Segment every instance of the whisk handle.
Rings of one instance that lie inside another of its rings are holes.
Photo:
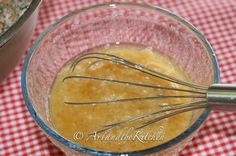
[[[207,98],[208,106],[213,109],[215,110],[232,111],[236,111],[236,85],[230,84],[214,84],[210,86],[207,91]]]

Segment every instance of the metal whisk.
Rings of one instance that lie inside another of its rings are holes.
[[[182,81],[161,73],[157,71],[135,63],[118,56],[112,54],[99,52],[94,52],[85,54],[75,60],[69,69],[73,72],[78,64],[85,60],[90,60],[90,63],[87,68],[89,68],[95,64],[106,61],[111,63],[118,64],[130,69],[145,73],[146,74],[152,76],[174,83],[187,87],[187,89],[176,88],[172,87],[167,87],[158,85],[153,85],[113,79],[90,76],[74,75],[76,76],[68,76],[63,79],[63,82],[72,79],[84,79],[97,81],[101,81],[109,83],[115,83],[133,86],[145,87],[150,88],[168,90],[173,91],[190,93],[191,94],[175,96],[177,95],[163,95],[151,97],[142,97],[134,98],[118,99],[106,101],[100,101],[78,102],[71,102],[65,101],[64,104],[76,105],[102,104],[133,101],[162,99],[175,98],[186,98],[193,99],[189,102],[172,104],[167,106],[161,106],[161,110],[152,112],[147,114],[142,114],[138,116],[116,123],[105,125],[102,130],[96,132],[102,132],[112,128],[133,122],[139,120],[150,117],[154,117],[135,129],[139,129],[147,126],[169,117],[192,110],[209,107],[215,110],[236,111],[236,85],[213,84],[209,87],[203,86],[188,82]]]

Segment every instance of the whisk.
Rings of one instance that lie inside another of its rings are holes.
[[[158,85],[153,85],[113,79],[90,76],[76,75],[72,76],[68,76],[63,79],[63,82],[69,79],[83,79],[97,81],[101,81],[109,83],[114,83],[133,86],[144,87],[150,88],[167,90],[179,92],[185,92],[191,94],[183,95],[163,95],[151,97],[145,97],[131,98],[110,100],[106,101],[72,102],[64,101],[65,104],[72,105],[80,105],[103,104],[112,104],[120,102],[137,101],[153,100],[158,99],[181,98],[186,98],[193,99],[189,102],[172,104],[167,106],[162,106],[160,110],[145,114],[141,114],[139,115],[123,121],[107,125],[104,125],[103,129],[102,129],[96,133],[101,132],[132,122],[153,116],[154,118],[147,121],[140,126],[135,129],[139,129],[147,126],[169,117],[185,112],[203,108],[210,108],[215,110],[226,111],[236,111],[236,85],[228,84],[213,84],[209,87],[203,86],[196,84],[179,80],[164,74],[152,69],[139,64],[133,62],[123,58],[109,53],[97,52],[87,53],[76,59],[74,61],[70,67],[71,72],[73,72],[78,64],[85,60],[90,60],[90,64],[88,65],[88,69],[95,64],[106,61],[112,63],[121,65],[127,68],[141,72],[176,84],[186,86],[187,89],[178,88],[162,86]]]

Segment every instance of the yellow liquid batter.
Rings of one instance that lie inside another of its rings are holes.
[[[83,105],[68,105],[63,102],[78,102],[99,101],[120,99],[142,97],[149,97],[163,95],[180,95],[179,92],[133,86],[99,81],[79,79],[69,79],[63,82],[63,79],[67,76],[81,75],[97,77],[102,77],[119,80],[173,87],[182,88],[184,87],[134,70],[126,68],[120,65],[105,61],[96,63],[87,68],[89,64],[96,60],[86,60],[76,66],[75,70],[72,73],[69,68],[73,61],[72,59],[68,64],[64,66],[58,74],[52,87],[50,98],[50,108],[51,122],[57,131],[66,138],[86,147],[101,150],[120,152],[141,150],[150,148],[161,144],[177,136],[188,128],[192,116],[192,112],[183,113],[160,121],[141,129],[135,130],[136,127],[140,126],[146,121],[153,119],[158,116],[154,116],[126,124],[101,133],[92,133],[102,129],[102,126],[123,121],[136,116],[157,111],[161,109],[160,105],[169,105],[188,101],[185,99],[171,99],[136,101],[103,104]],[[107,45],[90,51],[98,51],[111,53],[150,68],[179,79],[187,81],[189,80],[182,70],[181,71],[175,63],[167,57],[148,48],[124,44],[117,45]],[[182,95],[187,93],[180,93]]]

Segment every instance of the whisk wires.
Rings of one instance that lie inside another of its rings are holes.
[[[80,63],[86,60],[90,60],[90,62],[86,69],[90,69],[94,65],[106,61],[112,63],[118,64],[130,69],[144,73],[151,76],[187,87],[186,89],[155,85],[147,84],[127,81],[108,78],[89,76],[79,75],[68,76],[63,79],[63,82],[67,81],[71,79],[78,79],[85,80],[100,81],[110,83],[114,83],[133,86],[140,87],[157,89],[173,91],[180,92],[191,93],[184,95],[162,95],[146,97],[139,97],[119,99],[111,100],[82,102],[74,101],[76,102],[70,101],[65,101],[64,104],[75,105],[103,104],[108,104],[132,101],[139,101],[152,100],[178,98],[190,99],[192,101],[183,103],[176,104],[172,104],[167,106],[163,106],[160,104],[157,105],[161,107],[161,110],[156,111],[141,115],[136,116],[134,117],[117,123],[106,125],[100,130],[95,133],[100,133],[104,131],[136,121],[146,118],[150,118],[149,120],[136,127],[136,129],[140,129],[164,119],[181,113],[207,107],[206,103],[206,93],[207,87],[198,85],[193,83],[187,82],[180,80],[178,80],[170,76],[163,74],[162,73],[139,64],[130,61],[118,56],[111,54],[99,52],[94,52],[92,53],[87,53],[78,58],[76,58],[70,67],[72,73]]]

